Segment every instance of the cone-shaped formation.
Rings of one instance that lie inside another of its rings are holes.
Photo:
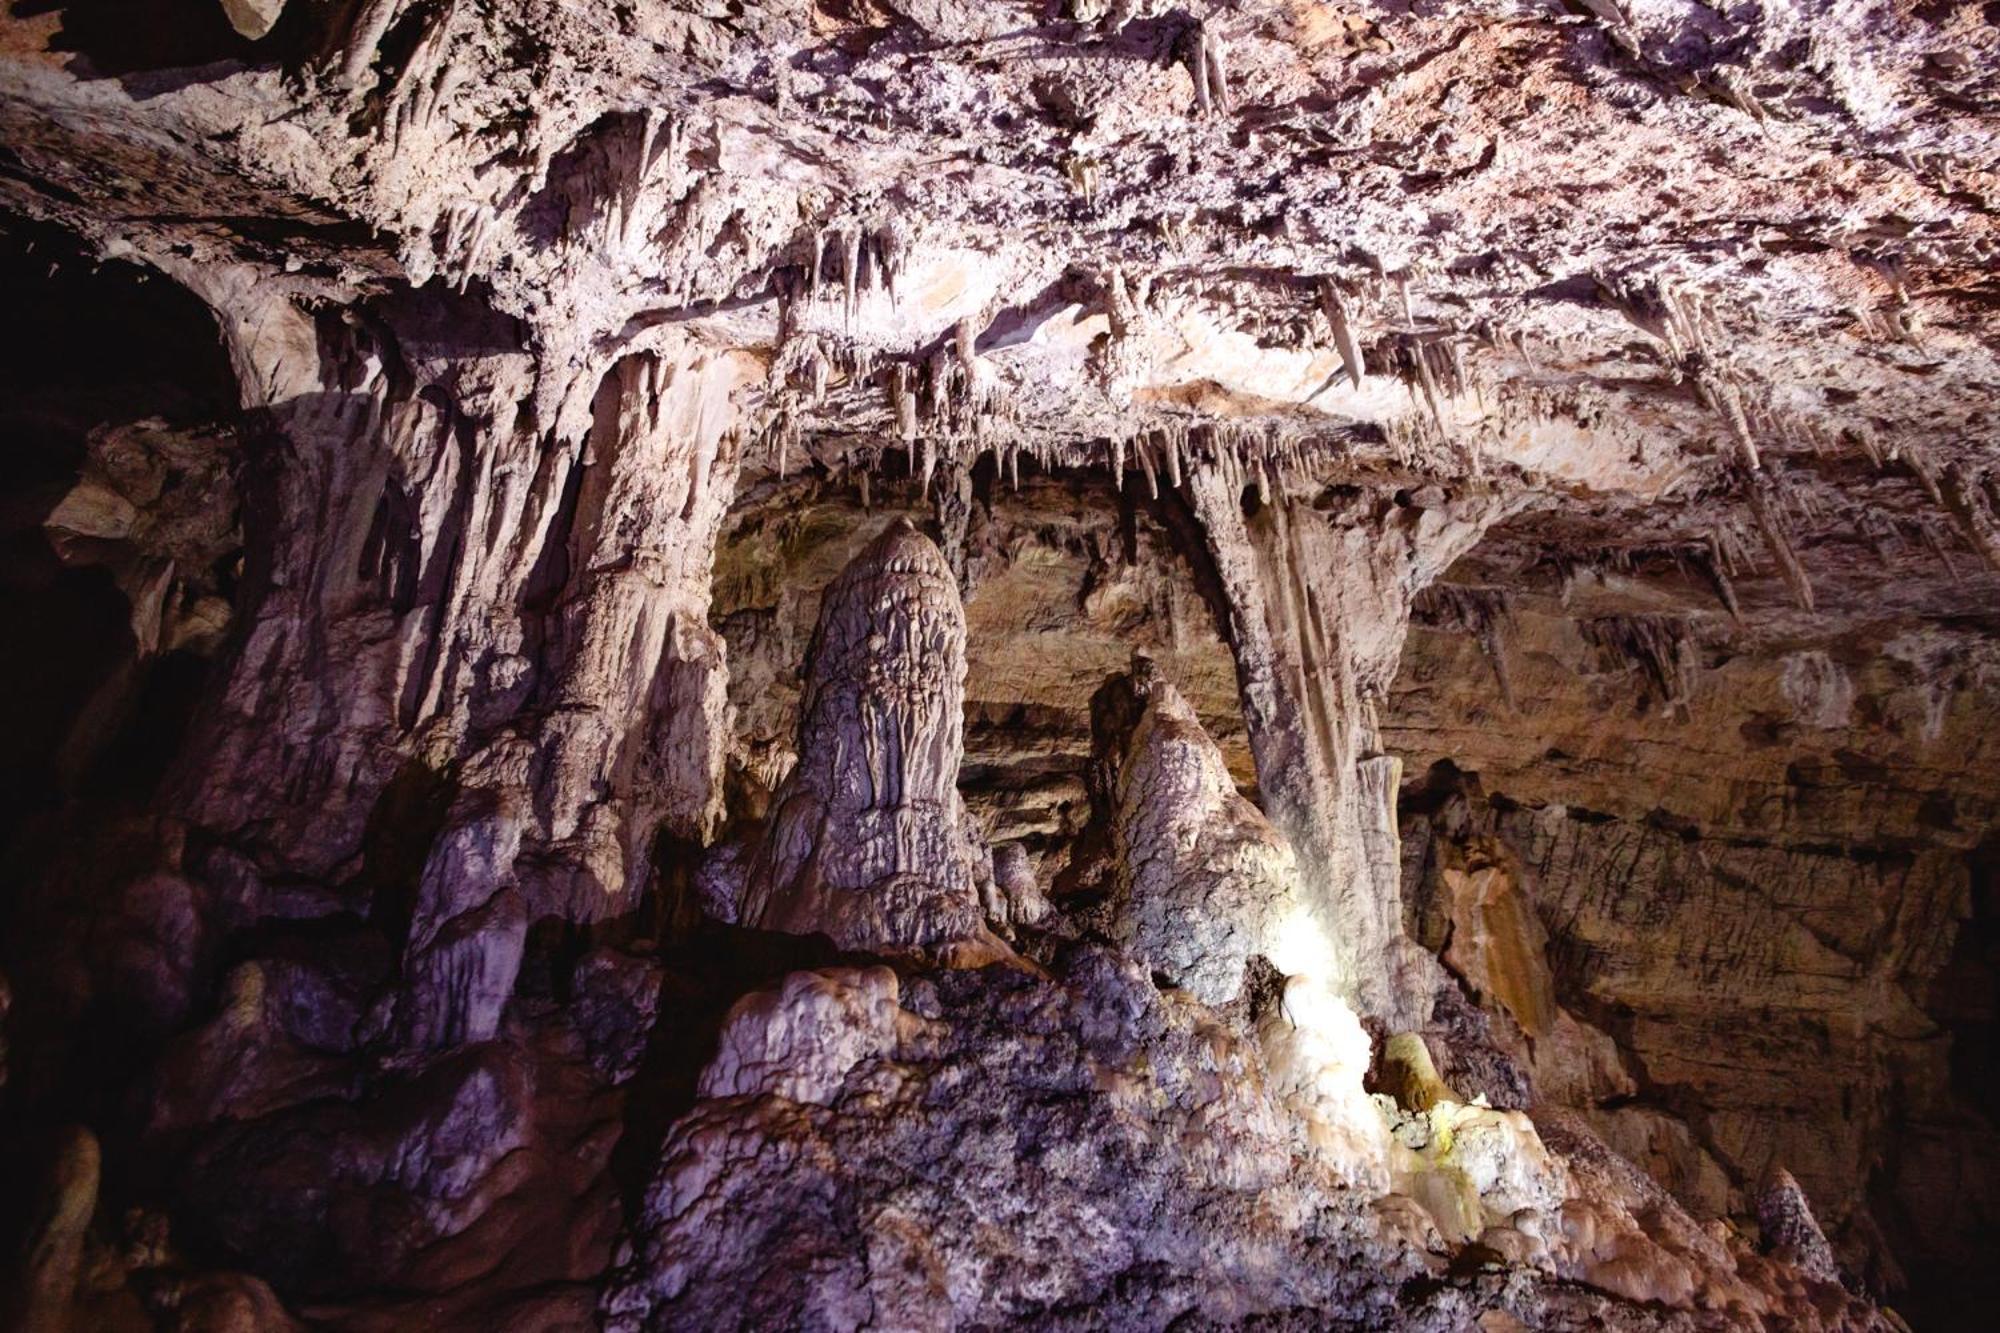
[[[1250,957],[1281,952],[1280,935],[1299,913],[1296,860],[1288,843],[1234,786],[1221,752],[1181,693],[1142,662],[1136,676],[1146,703],[1121,769],[1114,835],[1127,891],[1121,936],[1158,971],[1205,1003],[1222,1004],[1238,996]]]
[[[748,873],[741,914],[744,924],[801,934],[823,933],[843,948],[993,957],[1005,951],[983,926],[982,890],[991,881],[991,858],[972,827],[956,786],[962,751],[966,628],[957,585],[937,546],[899,519],[858,555],[825,592],[810,654],[798,746],[799,762],[775,800],[773,817]]]
[[[1818,1222],[1803,1188],[1788,1170],[1780,1167],[1772,1172],[1757,1203],[1757,1215],[1767,1250],[1795,1266],[1808,1277],[1830,1285],[1841,1282],[1840,1268],[1828,1240]]]

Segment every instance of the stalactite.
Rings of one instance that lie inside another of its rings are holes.
[[[1726,568],[1726,560],[1716,535],[1711,533],[1696,554],[1696,563],[1713,587],[1719,599],[1732,617],[1738,621],[1742,619],[1741,610],[1735,590]]]
[[[1322,278],[1319,285],[1321,303],[1344,367],[1354,388],[1359,391],[1364,385],[1365,365],[1360,348],[1354,334],[1350,317],[1345,300],[1337,284],[1330,278]]]
[[[1666,615],[1621,615],[1578,621],[1583,637],[1611,661],[1639,669],[1668,708],[1683,712],[1693,695],[1700,666],[1698,647],[1686,620]]]
[[[1066,158],[1064,165],[1069,179],[1087,208],[1095,206],[1100,188],[1102,171],[1099,163],[1094,159],[1086,156],[1073,154]]]
[[[906,441],[915,440],[918,432],[918,402],[913,386],[914,371],[907,362],[898,361],[890,366],[888,373],[888,387],[898,438]]]
[[[351,89],[358,88],[391,25],[400,11],[402,0],[367,0],[353,22],[340,54],[339,75],[343,85]]]
[[[1982,477],[1972,475],[1962,463],[1954,461],[1943,470],[1941,488],[1943,502],[1968,542],[1992,568],[2000,571],[2000,523],[1996,518]]]
[[[1195,19],[1180,37],[1183,55],[1193,81],[1196,107],[1199,113],[1226,112],[1231,108],[1222,42],[1204,22]]]
[[[1948,577],[1954,582],[1960,581],[1960,574],[1944,541],[1939,538],[1934,524],[1930,516],[1926,515],[1918,518],[1915,522],[1925,544],[1946,571]]]
[[[1810,581],[1794,550],[1774,491],[1777,484],[1767,477],[1752,477],[1747,479],[1746,489],[1751,509],[1771,555],[1778,565],[1798,605],[1808,611],[1814,609],[1814,597]]]
[[[467,77],[465,66],[448,58],[460,0],[449,0],[425,18],[423,33],[385,97],[384,119],[389,127],[391,143],[397,153],[404,151],[411,131],[428,132],[435,127],[437,114]]]
[[[1758,447],[1746,414],[1740,392],[1733,384],[1717,382],[1711,390],[1737,447],[1738,461],[1747,471],[1756,472],[1761,466]]]
[[[1908,468],[1932,504],[1942,506],[1947,505],[1946,496],[1937,469],[1927,454],[1919,446],[1900,447],[1894,457],[1899,458]]]
[[[843,309],[845,319],[851,324],[858,311],[862,246],[862,234],[858,227],[849,229],[842,235]]]
[[[893,219],[875,229],[873,240],[877,270],[881,276],[882,286],[894,305],[898,298],[897,283],[907,263],[908,239],[901,221]]]

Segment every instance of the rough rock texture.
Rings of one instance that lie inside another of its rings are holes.
[[[1881,1327],[1885,1300],[1940,1329],[1991,1310],[1996,1216],[2000,550],[2000,31],[1979,4],[1486,0],[1347,6],[1291,0],[784,0],[755,4],[37,0],[0,19],[0,298],[26,336],[0,365],[0,577],[17,652],[0,655],[0,1242],[29,1328],[999,1327]]]
[[[1491,500],[1455,507],[1436,491],[1408,500],[1376,491],[1330,506],[1277,501],[1246,522],[1238,499],[1240,482],[1227,467],[1196,473],[1189,488],[1229,610],[1229,630],[1261,793],[1303,857],[1319,921],[1332,949],[1330,982],[1358,1001],[1368,1015],[1405,1028],[1428,1020],[1435,965],[1404,937],[1395,828],[1396,761],[1378,753],[1373,714],[1397,662],[1412,596],[1472,542],[1495,513]]]
[[[1980,1289],[1984,1264],[1956,1237],[1988,1233],[1995,1215],[1990,1084],[1980,1074],[1987,1034],[1976,1018],[1992,990],[1964,969],[1979,943],[1994,776],[1983,718],[1993,701],[1979,640],[1940,627],[1917,636],[1893,619],[1861,622],[1807,666],[1789,635],[1767,646],[1738,636],[1735,652],[1699,649],[1685,698],[1670,707],[1648,667],[1598,651],[1575,630],[1646,585],[1611,570],[1575,580],[1569,606],[1517,594],[1500,635],[1516,703],[1498,702],[1477,672],[1485,652],[1450,613],[1414,638],[1394,731],[1417,769],[1449,754],[1478,775],[1413,782],[1405,874],[1416,933],[1526,1038],[1516,1048],[1544,1098],[1585,1109],[1596,1129],[1695,1207],[1747,1214],[1774,1168],[1798,1178],[1849,1272],[1913,1284],[1905,1312],[1947,1328],[1956,1316],[1921,1293],[1961,1282]]]
[[[1207,1005],[1221,1005],[1238,997],[1251,958],[1288,958],[1286,932],[1301,929],[1296,857],[1254,806],[1236,792],[1221,754],[1174,685],[1154,678],[1149,663],[1139,685],[1145,703],[1120,767],[1114,843],[1123,881],[1125,941],[1160,974]]]
[[[1437,1205],[1353,1191],[1351,1159],[1302,1140],[1295,1109],[1261,1080],[1254,1050],[1109,955],[1085,950],[1054,984],[1004,969],[942,974],[902,993],[888,969],[795,974],[780,993],[750,997],[732,1013],[694,1109],[671,1133],[641,1213],[639,1246],[606,1295],[610,1329],[903,1326],[1167,1327],[1178,1322],[1457,1329],[1495,1308],[1548,1328],[1654,1324],[1646,1301],[1686,1311],[1665,1326],[1719,1327],[1767,1313],[1796,1326],[1875,1326],[1832,1282],[1789,1278],[1746,1251],[1735,1257],[1605,1150],[1575,1178],[1545,1155],[1525,1117],[1452,1105],[1405,1179],[1458,1195],[1484,1250],[1515,1270],[1506,1284],[1436,1283],[1447,1241]]]
[[[963,750],[964,616],[955,582],[937,547],[900,519],[867,547],[825,591],[809,656],[795,766],[773,797],[768,827],[748,867],[738,917],[744,924],[801,934],[822,933],[842,948],[890,952],[911,949],[937,954],[1000,949],[985,931],[983,909],[993,896],[991,856],[973,829],[956,785]]]

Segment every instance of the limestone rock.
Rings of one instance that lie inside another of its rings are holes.
[[[1304,908],[1298,893],[1298,867],[1290,848],[1251,803],[1238,794],[1221,753],[1174,685],[1151,677],[1149,668],[1139,688],[1145,703],[1119,769],[1114,838],[1126,906],[1122,936],[1155,970],[1206,1004],[1223,1004],[1237,997],[1249,959],[1281,952],[1283,932],[1294,929]]]
[[[285,0],[222,0],[223,11],[233,29],[242,36],[254,40],[267,36],[276,25],[285,8]]]
[[[843,948],[994,956],[1003,950],[985,928],[982,909],[991,881],[991,854],[971,833],[956,783],[962,751],[965,623],[955,582],[936,547],[906,523],[894,523],[863,551],[825,592],[808,662],[795,768],[774,798],[770,824],[749,867],[739,916],[745,923],[797,933],[823,933]]]
[[[1421,1036],[1414,1033],[1398,1033],[1388,1039],[1381,1058],[1377,1082],[1404,1110],[1428,1112],[1445,1100],[1457,1100],[1439,1075]]]
[[[611,1082],[623,1082],[639,1070],[662,1001],[663,969],[647,959],[609,948],[598,948],[579,960],[571,979],[572,997],[571,1014],[593,1066]]]
[[[1297,0],[544,5],[226,0],[222,8],[72,2],[12,6],[0,45],[0,305],[26,333],[0,362],[0,571],[12,650],[0,662],[0,967],[7,979],[7,1127],[25,1143],[73,1125],[54,1229],[0,1198],[0,1234],[53,1236],[45,1313],[71,1324],[389,1328],[754,1327],[1879,1328],[1888,1293],[1927,1328],[1993,1308],[1995,1272],[1980,1248],[2000,1186],[1992,1069],[2000,804],[2000,506],[1995,27],[1978,4],[1328,6]],[[1094,692],[1142,651],[1179,696]],[[174,1217],[186,1253],[153,1236],[114,1239],[127,1208]],[[1752,1182],[1793,1170],[1752,1248]]]
[[[434,846],[422,874],[404,957],[405,991],[399,1001],[398,1021],[409,1041],[422,1048],[488,1040],[498,1031],[501,1010],[513,991],[520,965],[526,927],[526,910],[511,880],[521,835],[521,819],[504,798],[496,801],[475,796],[456,805],[451,823]]]
[[[24,1333],[65,1333],[76,1325],[75,1307],[87,1229],[98,1203],[101,1166],[100,1143],[88,1130],[78,1127],[63,1131],[48,1159],[45,1176],[36,1193],[35,1212],[22,1238],[20,1253],[11,1267],[10,1292],[0,1309],[6,1312],[9,1327]]]
[[[1322,1177],[1294,1169],[1280,1113],[1238,1075],[1250,1053],[1158,998],[1144,977],[1115,967],[1083,966],[1066,987],[999,969],[939,975],[919,1005],[937,1014],[928,1020],[901,1008],[886,973],[796,977],[731,1024],[755,1024],[757,1057],[744,1062],[733,1037],[703,1080],[709,1096],[672,1135],[644,1207],[637,1252],[606,1298],[608,1328],[695,1328],[725,1323],[932,1326],[1054,1317],[1083,1302],[1107,1319],[1152,1327],[1192,1311],[1223,1318],[1331,1301],[1352,1312],[1385,1311],[1390,1292],[1334,1258],[1376,1245]],[[1324,1266],[1268,1269],[1268,1258],[1308,1235],[1329,1250]],[[816,1052],[798,1075],[760,1061],[780,1046]],[[1391,1248],[1370,1254],[1374,1272],[1407,1272],[1418,1261]]]
[[[1834,1254],[1812,1211],[1810,1204],[1797,1181],[1789,1172],[1779,1167],[1758,1198],[1757,1213],[1764,1243],[1770,1251],[1783,1257],[1810,1278],[1827,1283],[1840,1283],[1841,1276]]]

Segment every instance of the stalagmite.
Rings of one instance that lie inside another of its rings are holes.
[[[1222,756],[1179,691],[1144,661],[1133,672],[1134,693],[1143,706],[1119,767],[1113,829],[1125,905],[1120,933],[1154,970],[1206,1003],[1221,1004],[1237,998],[1251,958],[1281,953],[1284,935],[1303,908],[1297,897],[1297,865],[1291,850],[1255,807],[1236,793]]]
[[[1789,1171],[1778,1167],[1757,1200],[1757,1215],[1766,1247],[1791,1260],[1804,1274],[1823,1283],[1839,1284],[1841,1273],[1831,1245],[1816,1219],[1803,1189]]]
[[[990,895],[991,858],[971,826],[955,784],[962,752],[965,627],[956,581],[935,544],[898,519],[857,556],[825,592],[809,658],[797,749],[800,761],[773,800],[773,817],[750,865],[739,914],[745,923],[800,934],[824,933],[842,948],[925,955],[974,964],[1008,955],[984,924],[981,905]]]

